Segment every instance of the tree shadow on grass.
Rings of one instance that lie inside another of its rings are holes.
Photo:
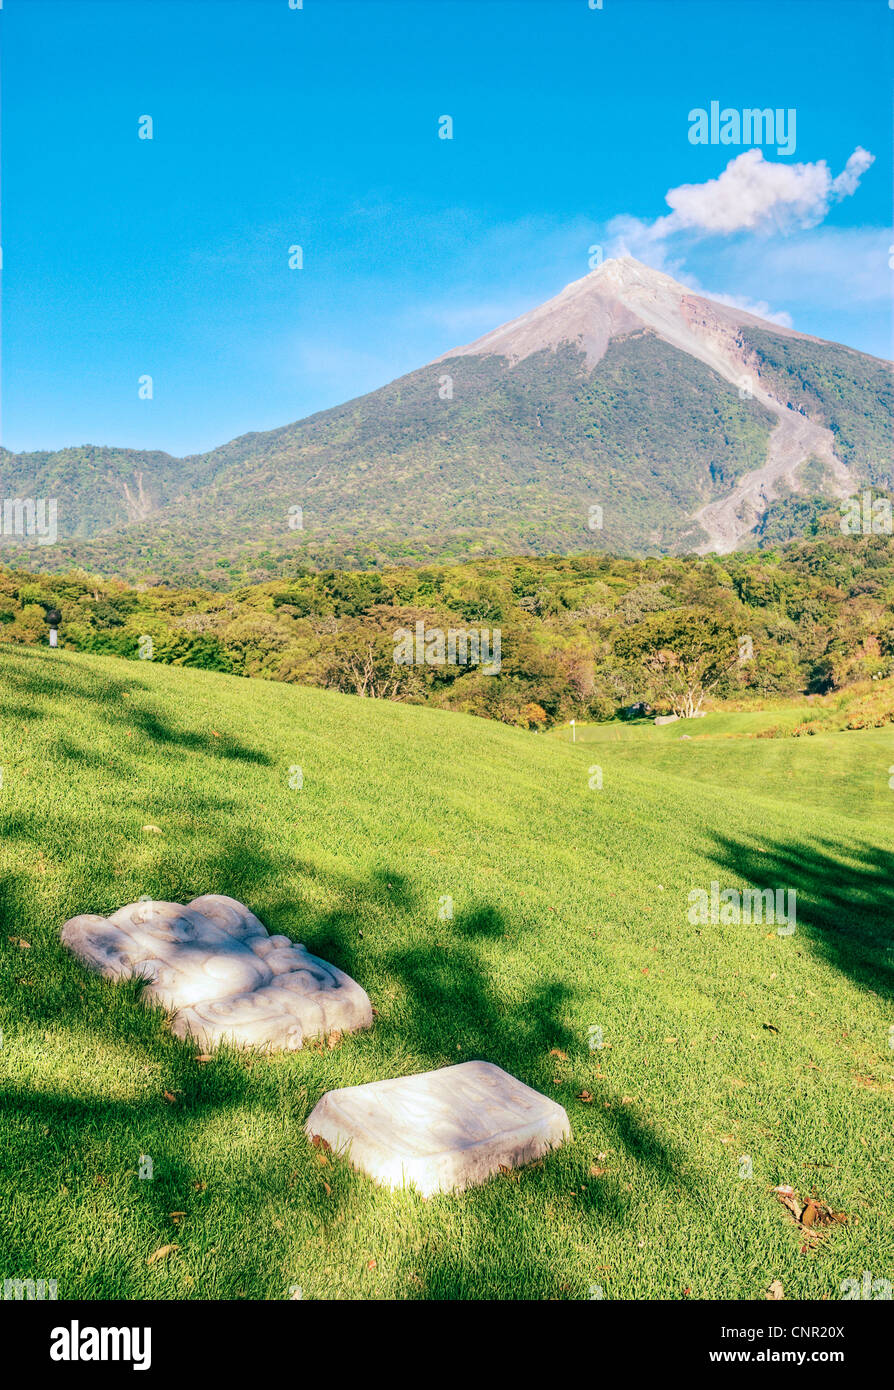
[[[65,917],[91,910],[106,913],[142,895],[182,902],[204,892],[224,893],[246,903],[272,931],[286,932],[363,983],[377,975],[396,991],[381,1006],[373,1040],[347,1039],[341,1046],[371,1047],[393,1059],[391,1075],[479,1058],[496,1064],[567,1106],[573,1129],[604,1131],[657,1182],[685,1186],[682,1155],[647,1118],[608,1098],[586,1110],[574,1098],[593,1061],[568,1023],[575,988],[561,978],[532,981],[501,956],[501,941],[509,937],[517,954],[524,930],[485,901],[454,918],[420,930],[418,897],[405,873],[382,863],[368,875],[302,860],[251,821],[243,805],[193,795],[189,803],[195,826],[162,852],[141,881],[136,868],[120,875],[109,856],[95,853],[95,832],[78,812],[55,808],[50,828],[38,817],[5,817],[2,830],[7,841],[56,854],[59,866],[84,858],[37,897],[35,875],[10,874],[0,887],[0,920],[11,935],[22,921],[34,927],[35,953],[29,962],[0,940],[0,967],[19,973],[18,1002],[27,1024],[95,1037],[159,1070],[176,1101],[85,1100],[78,1095],[11,1085],[6,1094],[6,1113],[20,1121],[12,1172],[41,1164],[46,1182],[60,1181],[69,1164],[40,1139],[45,1128],[63,1127],[67,1152],[76,1156],[107,1149],[110,1135],[123,1155],[141,1152],[148,1124],[170,1180],[158,1188],[148,1186],[132,1216],[150,1250],[169,1211],[183,1204],[197,1171],[185,1158],[199,1121],[258,1103],[266,1115],[271,1092],[255,1083],[254,1058],[223,1055],[208,1071],[196,1064],[194,1046],[171,1038],[159,1013],[140,1007],[136,982],[117,987],[91,975],[61,947],[57,934]],[[270,763],[266,755],[235,740],[224,743],[197,730],[175,728],[152,708],[143,718],[124,693],[148,694],[138,680],[81,680],[81,673],[67,669],[46,674],[37,692],[93,701],[123,728],[139,727],[159,747],[194,750],[202,758]],[[583,1167],[583,1141],[523,1175],[515,1194],[560,1193]],[[311,1077],[326,1069],[308,1067],[306,1058],[278,1061],[297,1108],[289,1116],[306,1163],[313,1162],[299,1127],[321,1092]],[[624,1198],[602,1182],[581,1195],[574,1219],[623,1223],[628,1217]],[[338,1176],[343,1216],[361,1218],[370,1198],[368,1180],[346,1171]],[[281,883],[297,874],[313,882],[333,907],[314,912],[282,890]],[[445,1200],[475,1213],[483,1231],[502,1218],[492,1191]],[[101,768],[111,787],[126,787],[129,775],[119,763]],[[560,1091],[555,1089],[553,1052],[565,1053],[569,1064]],[[60,750],[72,767],[89,760],[68,739]],[[428,1285],[433,1296],[450,1286],[447,1268]],[[394,946],[394,917],[407,923],[406,940]],[[324,1220],[327,1201],[315,1185],[312,1199]],[[527,1270],[538,1288],[548,1274],[545,1266]],[[387,939],[376,930],[379,921],[391,928]],[[365,940],[357,925],[371,921]],[[247,1177],[233,1174],[234,1187]]]
[[[574,992],[561,980],[522,985],[498,974],[499,945],[508,924],[496,907],[481,902],[453,923],[437,923],[437,939],[399,948],[384,944],[374,955],[378,973],[399,986],[399,996],[374,1023],[373,1052],[396,1060],[385,1075],[432,1069],[475,1058],[495,1063],[566,1106],[578,1141],[516,1179],[497,1177],[485,1188],[447,1199],[464,1239],[440,1268],[418,1270],[418,1255],[406,1250],[406,1271],[419,1273],[428,1297],[498,1297],[499,1289],[485,1257],[506,1214],[506,1200],[517,1215],[532,1202],[526,1222],[542,1223],[544,1201],[567,1201],[568,1187],[581,1187],[571,1220],[586,1226],[622,1225],[630,1219],[629,1201],[613,1183],[587,1183],[587,1168],[597,1149],[614,1147],[632,1157],[650,1180],[686,1188],[682,1156],[646,1117],[609,1098],[597,1109],[574,1100],[592,1059],[564,1020]],[[10,1085],[1,1100],[8,1123],[18,1116],[20,1137],[6,1158],[20,1172],[40,1165],[44,1182],[61,1184],[73,1165],[85,1177],[113,1151],[131,1169],[141,1152],[151,1153],[163,1182],[138,1184],[139,1202],[122,1197],[141,1248],[148,1251],[177,1238],[169,1212],[193,1209],[192,1191],[202,1169],[188,1154],[195,1152],[196,1126],[214,1115],[238,1115],[240,1128],[254,1106],[267,1124],[272,1094],[264,1087],[267,1063],[225,1050],[212,1067],[197,1066],[194,1045],[171,1038],[158,1011],[140,1006],[138,981],[116,986],[91,975],[59,946],[45,987],[26,992],[31,1023],[99,1038],[125,1067],[130,1054],[138,1074],[148,1064],[161,1075],[157,1096],[148,1100],[95,1099]],[[344,904],[314,918],[300,933],[310,948],[364,982],[372,962],[352,920],[361,899],[383,914],[414,907],[413,889],[395,870],[379,869],[361,889],[351,870],[326,875],[329,889]],[[246,901],[268,926],[276,919],[281,930],[294,906],[274,892],[279,858],[242,826],[239,858],[231,845],[217,845],[208,886]],[[300,1071],[286,1055],[274,1061],[295,1107],[288,1128],[299,1155],[286,1161],[308,1166],[315,1162],[300,1127],[319,1095],[333,1086],[333,1067],[320,1083],[306,1053]],[[556,1262],[526,1241],[517,1261],[506,1258],[518,1296],[549,1296],[557,1291]],[[325,1175],[336,1190],[339,1221],[363,1225],[372,1199],[371,1180],[338,1163]],[[302,1189],[304,1208],[324,1228],[335,1210],[320,1181]],[[411,1201],[411,1229],[441,1229],[420,1198]],[[570,1072],[557,1092],[551,1048],[567,1052]],[[41,1138],[43,1127],[62,1129],[62,1151]],[[237,1189],[251,1176],[238,1166],[223,1182]],[[221,1297],[233,1296],[246,1277],[220,1283]],[[16,884],[6,884],[6,901],[19,902]],[[364,1047],[363,1034],[341,1045]],[[253,893],[250,880],[267,886]],[[286,1201],[281,1186],[275,1201]]]
[[[384,950],[377,961],[385,976],[399,985],[400,1003],[375,1023],[385,1045],[397,1054],[418,1056],[427,1070],[474,1059],[492,1062],[571,1110],[572,1127],[592,1110],[592,1102],[576,1104],[576,1092],[586,1094],[593,1054],[566,1022],[574,1002],[574,989],[558,978],[525,985],[499,976],[496,943],[509,936],[511,924],[493,904],[477,903],[454,919],[438,923],[436,940],[417,939],[412,945]],[[683,1155],[675,1144],[661,1137],[650,1120],[619,1100],[600,1096],[599,1123],[610,1130],[615,1144],[636,1160],[659,1182],[688,1187]],[[363,978],[365,954],[348,912],[328,913],[307,943],[314,952],[336,960],[353,976]],[[562,1076],[562,1090],[556,1090],[557,1054],[564,1053],[577,1078]],[[413,906],[412,890],[391,870],[386,877],[400,892],[406,907]]]
[[[894,998],[894,852],[866,843],[847,846],[826,841],[758,843],[717,836],[717,863],[738,880],[746,880],[756,887],[793,889],[796,893],[797,934],[816,955],[860,988],[871,990],[886,999]]]
[[[63,697],[98,707],[107,723],[121,728],[126,732],[138,732],[155,747],[201,752],[213,757],[266,766],[272,765],[272,760],[267,754],[224,733],[216,734],[212,731],[192,731],[176,728],[157,708],[159,697],[135,677],[124,679],[105,674],[99,679],[67,664],[60,671],[57,658],[47,658],[41,653],[28,652],[28,665],[24,671],[3,669],[3,684],[12,692],[47,698]],[[39,706],[19,704],[4,700],[0,704],[0,712],[9,717],[20,717],[31,720],[45,716]],[[32,663],[39,666],[39,675],[35,678]]]

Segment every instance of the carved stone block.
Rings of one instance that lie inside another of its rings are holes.
[[[414,1186],[422,1196],[461,1190],[484,1181],[504,1167],[515,1168],[537,1159],[572,1136],[565,1109],[491,1063],[472,1061],[429,1072],[332,1091],[323,1095],[306,1122],[307,1135],[324,1139],[335,1152],[345,1154],[354,1166],[390,1188]]]
[[[225,1040],[235,1045],[294,1050],[302,1047],[304,1038],[371,1027],[371,1002],[363,989],[347,975],[283,936],[269,936],[262,923],[241,903],[224,895],[208,894],[186,904],[143,901],[120,908],[108,918],[89,913],[69,920],[62,929],[62,941],[86,966],[112,980],[139,976],[148,982],[141,999],[174,1011],[172,1030],[177,1037],[195,1037],[203,1047],[213,1047]]]

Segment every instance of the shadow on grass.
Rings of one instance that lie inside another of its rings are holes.
[[[478,1058],[497,1064],[537,1089],[555,1095],[553,1049],[566,1053],[577,1083],[567,1080],[559,1097],[569,1109],[572,1129],[597,1130],[600,1145],[621,1147],[656,1181],[687,1187],[681,1155],[645,1117],[608,1098],[599,1109],[569,1101],[570,1086],[583,1085],[592,1061],[584,1042],[569,1027],[574,988],[558,978],[529,982],[507,971],[500,944],[508,938],[517,955],[525,931],[485,901],[454,918],[421,930],[414,886],[398,868],[380,865],[365,876],[301,859],[250,820],[244,804],[191,796],[192,827],[173,848],[162,847],[144,881],[119,874],[81,815],[56,808],[49,826],[38,815],[3,818],[2,832],[9,843],[54,854],[60,873],[52,883],[27,874],[9,874],[0,886],[0,971],[26,1025],[69,1031],[73,1046],[67,1065],[77,1065],[77,1038],[94,1038],[164,1077],[158,1095],[146,1100],[94,1099],[52,1088],[10,1083],[2,1097],[8,1140],[2,1163],[8,1178],[39,1169],[45,1188],[117,1152],[119,1177],[151,1142],[163,1182],[140,1183],[127,1208],[146,1250],[170,1238],[170,1211],[190,1204],[198,1166],[183,1157],[195,1147],[197,1121],[254,1107],[268,1119],[274,1090],[256,1079],[275,1072],[254,1058],[225,1053],[207,1070],[196,1063],[194,1047],[171,1038],[158,1011],[141,1008],[137,981],[115,987],[91,975],[61,947],[57,934],[65,917],[88,911],[110,913],[130,894],[183,902],[203,892],[224,893],[246,903],[272,932],[286,932],[363,983],[376,976],[389,987],[375,1025],[375,1047],[388,1057],[386,1074],[396,1075]],[[87,677],[69,668],[41,673],[37,693],[93,702],[123,727],[138,726],[159,748],[191,749],[209,761],[223,756],[261,765],[271,762],[267,755],[237,741],[219,742],[196,730],[176,729],[156,710],[140,713],[125,691],[149,697],[139,682]],[[575,1183],[587,1165],[574,1145],[524,1175],[512,1198],[566,1197],[570,1172]],[[285,1056],[276,1063],[288,1106],[289,1137],[310,1164],[300,1125],[319,1095],[308,1068]],[[507,1194],[484,1189],[449,1201],[498,1247]],[[622,1223],[628,1218],[625,1197],[603,1182],[582,1193],[571,1220]],[[332,1183],[340,1195],[340,1220],[359,1219],[370,1199],[369,1183],[344,1169]],[[298,872],[336,906],[311,913],[280,887]],[[528,1250],[514,1280],[525,1290],[552,1286],[548,1259]],[[459,1274],[449,1259],[422,1278],[429,1297],[457,1296]],[[106,760],[100,767],[121,812],[134,774]],[[324,1224],[332,1210],[322,1184],[303,1188],[305,1211]],[[61,730],[56,749],[63,764],[97,767],[69,739],[70,728]],[[494,1287],[473,1250],[459,1284],[475,1290]],[[257,1175],[237,1167],[222,1184],[223,1198],[243,1193]],[[35,953],[16,950],[4,937],[26,933],[34,936]],[[29,1219],[39,1226],[39,1192]],[[263,1153],[275,1176],[277,1158]],[[372,921],[365,938],[357,923]],[[393,928],[405,921],[404,940]],[[414,1207],[423,1222],[428,1207]]]
[[[796,890],[797,934],[817,956],[860,988],[872,990],[886,999],[894,998],[894,853],[872,844],[845,846],[828,842],[757,844],[717,836],[716,858],[719,865],[737,880],[746,880],[758,888],[780,888]]]
[[[98,707],[107,722],[130,732],[138,732],[156,748],[202,752],[211,756],[260,765],[271,765],[272,761],[268,755],[225,734],[180,729],[171,724],[157,708],[158,697],[136,678],[121,679],[105,674],[100,678],[84,675],[70,664],[59,667],[58,658],[26,650],[27,668],[20,672],[3,665],[3,684],[9,691],[34,697],[74,699]],[[0,704],[0,714],[30,720],[45,717],[39,706],[20,704],[4,699]]]

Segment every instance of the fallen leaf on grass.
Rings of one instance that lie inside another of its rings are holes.
[[[551,1057],[555,1057],[563,1061],[568,1060],[568,1054],[557,1048],[552,1048],[549,1054]]]
[[[767,1300],[784,1300],[784,1295],[783,1286],[780,1280],[776,1279],[771,1282],[768,1288],[765,1296]]]
[[[585,1103],[592,1103],[593,1097],[589,1091],[584,1090],[577,1094],[577,1099]]]
[[[819,1215],[819,1208],[812,1200],[808,1200],[803,1210],[801,1217],[801,1222],[804,1227],[812,1227],[816,1222]]]
[[[151,1265],[165,1258],[173,1252],[179,1249],[179,1245],[175,1243],[164,1245],[155,1250],[147,1259],[147,1264]]]
[[[15,936],[9,936],[8,939],[11,944],[21,949],[31,949],[31,944],[25,939]]]
[[[600,1177],[606,1174],[608,1170],[595,1164],[591,1164],[589,1170],[590,1176],[595,1177]]]
[[[161,828],[153,824],[147,824],[142,827],[143,833],[163,834]]]
[[[199,1054],[194,1059],[196,1062],[201,1064],[208,1063],[214,1060],[213,1055],[211,1054]]]
[[[331,1151],[331,1146],[327,1140],[321,1135],[313,1135],[311,1138],[311,1142],[314,1148],[322,1148],[327,1152]]]
[[[327,1037],[327,1044],[329,1049],[331,1050],[337,1047],[342,1038],[342,1032],[338,1030],[332,1030]]]
[[[168,1090],[163,1090],[163,1096],[166,1101],[171,1104],[176,1103],[177,1098],[175,1094]]]
[[[826,1227],[836,1223],[847,1224],[848,1218],[845,1213],[833,1211],[826,1203],[814,1198],[808,1198],[802,1201],[791,1185],[781,1185],[772,1189],[777,1198],[786,1208],[795,1222],[813,1241],[828,1232],[817,1228]],[[802,1247],[802,1252],[808,1247]]]

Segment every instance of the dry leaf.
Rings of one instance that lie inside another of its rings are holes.
[[[590,1176],[595,1177],[602,1177],[608,1170],[595,1164],[591,1164],[589,1170]]]
[[[213,1060],[213,1054],[198,1054],[194,1060],[198,1063],[202,1064],[211,1062]]]
[[[564,1061],[569,1059],[567,1053],[557,1048],[551,1048],[549,1055]]]
[[[179,1249],[179,1245],[174,1243],[161,1246],[148,1257],[147,1262],[150,1265],[166,1257],[173,1252]]]
[[[11,944],[21,949],[31,949],[31,944],[25,939],[15,936],[11,936],[7,938]]]
[[[146,833],[162,834],[161,828],[153,824],[147,824],[142,827],[142,831]]]
[[[592,1103],[593,1097],[589,1091],[584,1090],[577,1094],[577,1098],[584,1103]]]
[[[172,1104],[176,1103],[177,1098],[175,1094],[168,1090],[164,1090],[163,1095],[164,1099],[169,1103]]]
[[[332,1030],[327,1037],[327,1043],[330,1050],[336,1048],[342,1039],[342,1032],[338,1030]]]
[[[787,1185],[781,1185],[772,1189],[778,1199],[792,1215],[796,1221],[800,1223],[801,1214],[803,1210],[803,1205],[799,1200],[793,1188]]]
[[[834,1212],[826,1203],[812,1197],[802,1202],[793,1188],[787,1185],[781,1185],[772,1190],[785,1207],[802,1230],[806,1232],[811,1241],[815,1242],[827,1233],[816,1227],[825,1227],[835,1223],[846,1224],[849,1216],[842,1212]],[[810,1246],[803,1246],[802,1253],[808,1250]]]
[[[331,1151],[331,1146],[327,1140],[321,1135],[313,1135],[311,1138],[311,1142],[314,1148],[322,1148],[327,1152]]]
[[[767,1300],[784,1300],[784,1293],[782,1284],[780,1280],[776,1279],[771,1282],[768,1288],[765,1296]]]

